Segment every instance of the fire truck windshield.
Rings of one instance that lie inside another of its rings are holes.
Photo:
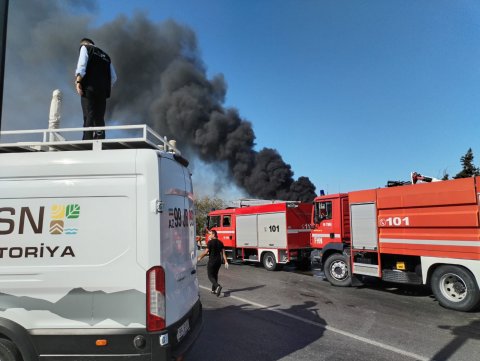
[[[321,201],[323,202],[319,202],[315,203],[315,211],[314,209],[315,215],[315,223],[319,223],[324,220],[332,219],[332,202],[330,201]]]
[[[220,225],[220,216],[209,216],[208,219],[207,224],[207,228],[210,229],[213,227],[219,227]]]

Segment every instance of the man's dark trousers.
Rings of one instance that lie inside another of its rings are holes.
[[[83,112],[84,122],[84,127],[101,127],[105,126],[104,116],[106,109],[106,97],[87,90],[81,98],[81,104]],[[85,131],[83,135],[83,140],[101,139],[105,139],[105,131]]]
[[[210,281],[212,284],[212,291],[215,291],[219,285],[218,282],[218,276],[219,270],[221,266],[221,260],[216,261],[214,262],[210,262],[210,259],[207,265],[207,271],[208,277]]]

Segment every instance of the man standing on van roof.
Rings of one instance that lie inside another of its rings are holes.
[[[106,99],[110,97],[111,87],[117,79],[115,71],[110,58],[106,53],[99,48],[95,46],[93,40],[84,37],[80,42],[80,51],[76,71],[76,88],[77,92],[81,97],[81,103],[84,121],[83,127],[105,127],[104,117],[106,108]],[[105,139],[105,133],[102,129],[101,131],[85,131],[83,135],[83,140],[100,139]]]

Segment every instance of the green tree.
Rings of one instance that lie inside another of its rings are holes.
[[[473,161],[474,157],[473,152],[471,148],[469,148],[467,152],[464,156],[461,157],[461,163],[463,168],[457,175],[453,177],[454,179],[471,177],[480,175],[480,169],[477,167],[475,167]]]
[[[196,213],[196,232],[197,236],[205,236],[205,231],[207,224],[207,217],[209,212],[215,209],[221,209],[225,208],[226,204],[221,198],[205,196],[197,199],[196,198],[194,202]]]

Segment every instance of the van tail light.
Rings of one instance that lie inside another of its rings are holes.
[[[147,273],[147,331],[152,332],[161,330],[165,328],[165,272],[161,266],[154,266]]]

